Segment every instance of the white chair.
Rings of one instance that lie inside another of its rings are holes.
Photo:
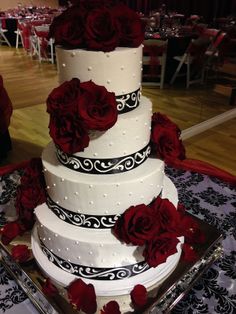
[[[186,89],[192,84],[199,83],[203,84],[204,80],[205,53],[209,44],[209,39],[205,37],[200,37],[195,40],[192,40],[185,52],[182,56],[173,56],[174,60],[178,61],[177,67],[170,81],[171,86],[175,81],[178,76],[186,76]],[[185,71],[180,72],[183,67],[185,67]]]
[[[148,39],[144,41],[143,56],[142,62],[143,60],[143,66],[142,85],[145,86],[160,86],[160,90],[164,88],[166,61],[168,42],[168,40],[154,39]]]
[[[23,48],[24,46],[22,34],[20,29],[19,28],[15,31],[14,32],[16,35],[16,48],[17,50],[20,44]]]
[[[11,45],[6,36],[5,37],[5,33],[9,30],[5,29],[3,29],[0,24],[0,46],[2,43],[6,43],[10,48],[11,46]]]
[[[53,65],[54,61],[54,41],[52,38],[48,39],[47,37],[49,30],[49,25],[42,25],[38,26],[35,26],[34,29],[34,40],[36,40],[36,43],[33,43],[37,52],[39,59],[40,64],[43,61],[48,61],[52,63]]]

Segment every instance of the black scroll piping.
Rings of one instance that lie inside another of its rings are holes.
[[[98,215],[85,215],[87,214],[73,212],[69,210],[64,208],[57,204],[48,196],[46,201],[49,208],[58,218],[67,223],[71,224],[75,226],[80,227],[91,229],[109,229],[113,227],[120,216],[120,214],[112,215],[104,215],[106,216]],[[162,195],[162,189],[157,197]]]
[[[98,229],[107,229],[112,228],[115,224],[120,215],[119,214],[115,215],[108,215],[104,216],[94,215],[88,215],[80,213],[76,213],[66,209],[62,207],[57,204],[48,196],[47,197],[47,205],[56,216],[63,221],[76,226],[85,228]]]
[[[130,265],[111,268],[103,268],[86,266],[77,264],[67,261],[56,255],[51,251],[40,241],[41,248],[44,254],[47,256],[48,260],[61,269],[67,272],[76,276],[88,279],[101,280],[108,280],[110,281],[115,280],[119,280],[135,276],[140,274],[149,269],[151,267],[144,261]]]
[[[139,106],[141,94],[140,89],[137,90],[128,94],[115,96],[117,97],[116,98],[118,114],[122,114],[133,110]]]
[[[59,147],[56,147],[56,152],[58,160],[62,164],[66,167],[72,170],[83,173],[96,174],[111,174],[120,173],[132,170],[141,164],[147,159],[151,152],[151,148],[149,144],[143,148],[139,151],[133,154],[112,159],[108,158],[99,159],[93,158],[86,158],[67,154],[61,151]]]

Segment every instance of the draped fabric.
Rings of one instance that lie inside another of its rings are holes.
[[[3,84],[3,79],[1,75],[0,76],[0,134],[4,134],[7,130],[9,126],[13,108],[12,109],[12,104],[7,92]]]

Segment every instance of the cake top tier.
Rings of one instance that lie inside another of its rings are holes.
[[[117,47],[138,47],[143,42],[144,36],[144,30],[142,26],[141,20],[137,13],[132,10],[122,3],[118,3],[118,1],[113,0],[89,0],[72,1],[74,4],[54,19],[50,27],[49,36],[55,39],[55,44],[68,48],[81,48],[91,50],[108,52],[113,50]]]

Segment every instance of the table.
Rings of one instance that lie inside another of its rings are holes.
[[[176,186],[179,194],[179,199],[185,206],[190,213],[218,229],[223,236],[223,256],[206,271],[198,282],[194,286],[185,298],[175,306],[171,314],[193,313],[197,314],[208,313],[234,314],[236,310],[236,240],[236,189],[228,184],[216,178],[194,172],[179,170],[170,167],[166,167],[165,172],[172,180]],[[19,314],[38,313],[37,310],[32,309],[29,304],[29,300],[14,282],[6,273],[2,266],[0,269],[1,279],[0,294],[0,307],[5,306],[5,314],[16,312]],[[11,204],[14,200],[17,185],[24,169],[20,168],[1,176],[0,179],[0,210]],[[4,225],[4,216],[2,212],[0,222]]]

